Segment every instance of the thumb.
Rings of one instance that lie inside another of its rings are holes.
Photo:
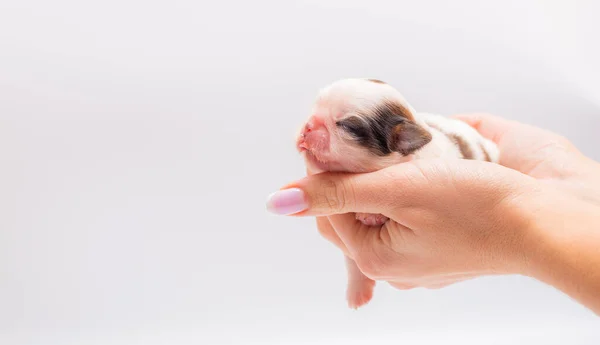
[[[309,176],[288,185],[268,198],[267,209],[275,214],[303,216],[324,216],[354,212],[355,213],[379,213],[389,217],[391,212],[399,207],[409,206],[417,192],[427,187],[427,179],[418,166],[412,162],[400,164],[371,173],[355,174],[333,173],[325,173]]]

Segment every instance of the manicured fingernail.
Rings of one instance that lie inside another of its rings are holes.
[[[291,215],[305,210],[309,207],[304,193],[301,189],[293,188],[291,189],[282,190],[269,195],[267,202],[267,210],[278,215]]]

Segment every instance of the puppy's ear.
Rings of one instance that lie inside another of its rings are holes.
[[[398,152],[405,156],[413,153],[420,149],[431,141],[432,137],[431,133],[421,126],[411,121],[403,121],[403,122],[393,127],[390,137],[389,146],[390,150]]]

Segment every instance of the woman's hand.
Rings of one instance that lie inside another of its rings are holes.
[[[467,114],[454,117],[469,124],[476,129],[485,137],[493,141],[500,147],[500,165],[513,169],[537,179],[564,189],[588,199],[593,199],[600,203],[600,164],[586,157],[567,139],[555,133],[539,128],[487,114]]]
[[[547,131],[486,115],[460,116],[500,146],[500,165],[478,161],[458,160],[418,160],[366,174],[322,174],[309,176],[288,186],[270,198],[269,207],[273,212],[301,216],[318,216],[319,231],[353,259],[364,274],[373,279],[386,281],[398,288],[428,287],[435,288],[481,275],[514,273],[532,276],[555,286],[600,312],[600,274],[600,219],[600,177],[598,164],[586,158],[565,139]],[[391,219],[381,227],[368,227],[354,219],[355,212],[383,214]]]
[[[539,186],[535,180],[512,170],[494,164],[462,160],[418,160],[367,174],[322,174],[311,176],[286,187],[302,190],[296,194],[303,197],[308,210],[297,214],[303,216],[330,216],[321,220],[319,225],[329,229],[324,235],[342,248],[347,255],[354,259],[363,273],[371,279],[388,281],[397,288],[410,288],[419,286],[435,288],[472,277],[486,274],[517,273],[524,271],[528,261],[526,247],[530,245],[526,230],[529,226],[528,209],[523,206],[539,195]],[[355,219],[353,212],[380,213],[392,219],[381,227],[367,227]],[[328,220],[330,224],[322,224],[323,220]]]

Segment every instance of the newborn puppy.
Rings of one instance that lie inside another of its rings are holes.
[[[321,90],[308,120],[301,129],[297,137],[296,145],[310,170],[315,173],[330,171],[359,173],[372,172],[396,164],[416,159],[439,157],[471,159],[497,162],[499,155],[498,149],[494,143],[482,137],[475,129],[460,121],[437,115],[416,112],[396,89],[382,81],[371,79],[343,79],[332,84]],[[350,308],[357,308],[369,302],[372,296],[375,282],[362,274],[352,259],[346,258],[348,277],[347,300]],[[369,226],[381,226],[388,220],[385,216],[373,214],[356,214],[356,219]]]

